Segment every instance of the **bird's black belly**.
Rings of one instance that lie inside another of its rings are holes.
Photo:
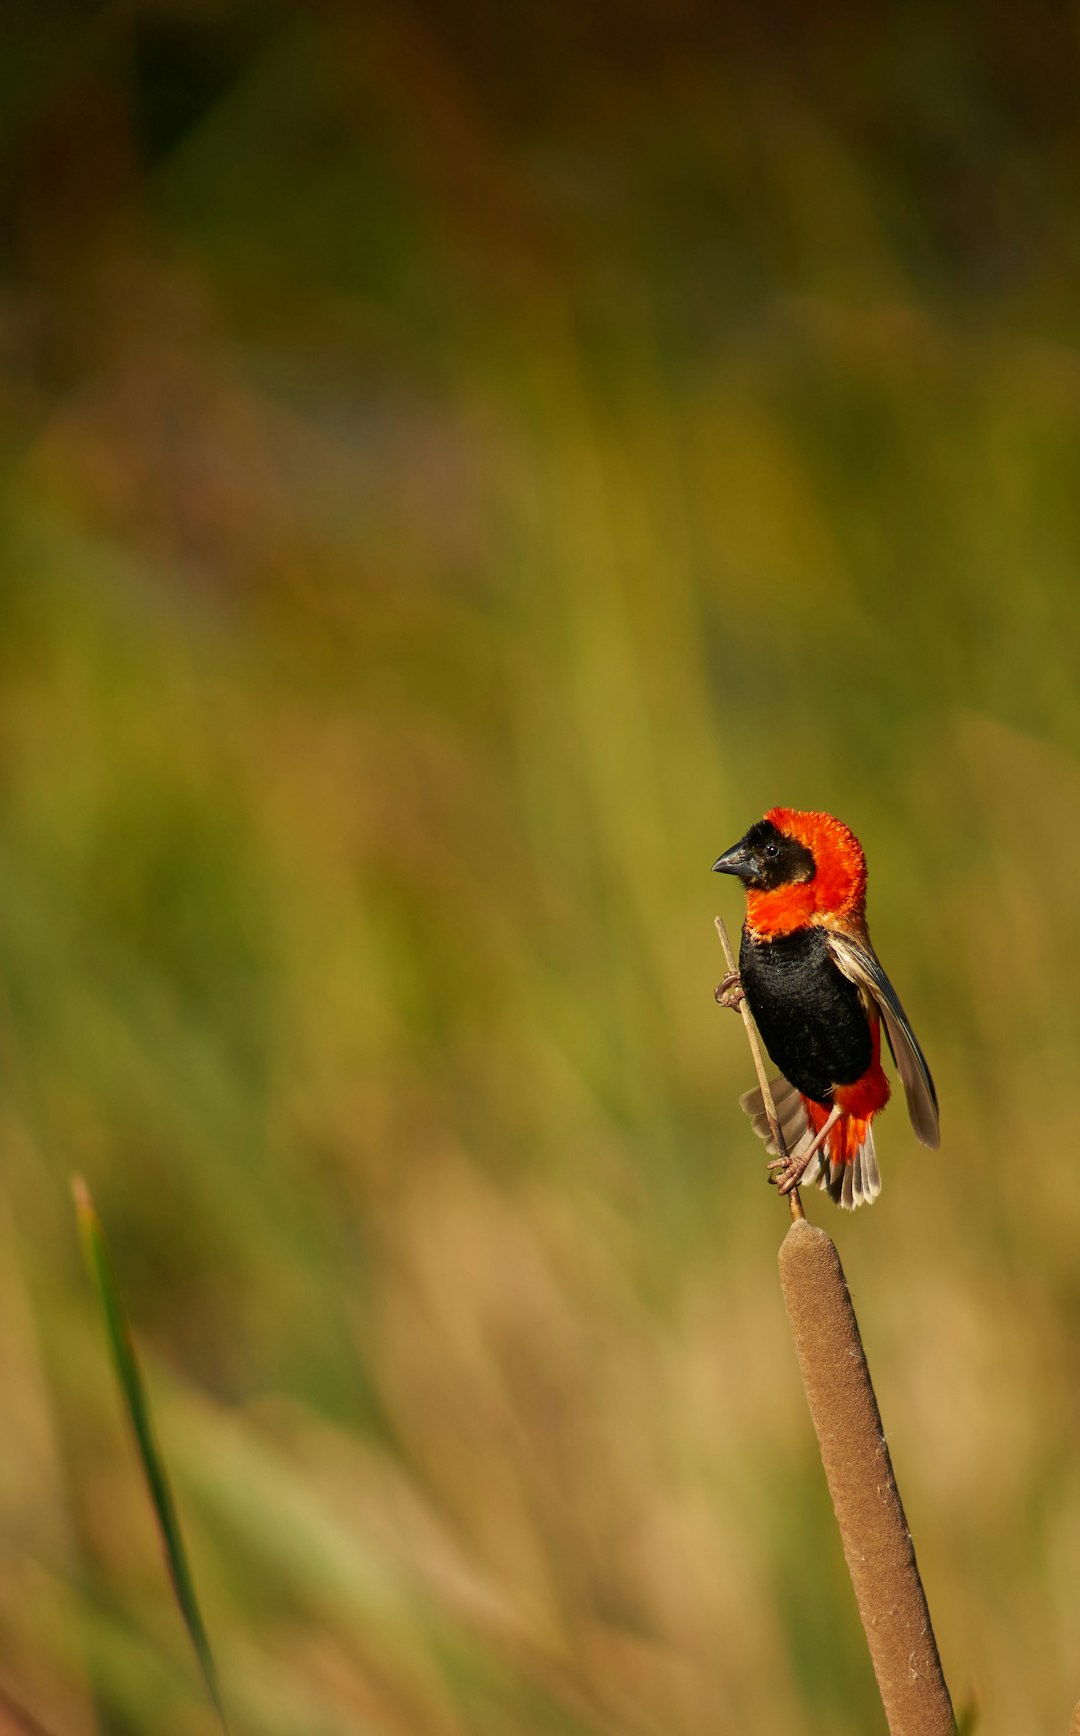
[[[823,930],[810,927],[772,941],[753,940],[743,928],[739,971],[749,1006],[771,1059],[798,1090],[815,1101],[829,1105],[834,1085],[853,1083],[865,1073],[873,1057],[870,1025],[855,985],[839,971],[828,951]]]

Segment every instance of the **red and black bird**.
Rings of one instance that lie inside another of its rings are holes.
[[[743,880],[748,898],[737,977],[720,986],[744,994],[769,1054],[784,1076],[771,1084],[789,1159],[774,1158],[778,1187],[786,1194],[801,1180],[816,1181],[843,1207],[852,1208],[876,1199],[881,1187],[871,1123],[891,1095],[881,1061],[881,1027],[902,1080],[913,1129],[923,1145],[936,1149],[940,1140],[937,1098],[928,1066],[902,1007],[870,943],[865,912],[867,874],[864,853],[852,830],[829,814],[774,808],[714,863],[714,871],[732,874]],[[741,1102],[770,1151],[775,1152],[760,1091],[747,1092]]]

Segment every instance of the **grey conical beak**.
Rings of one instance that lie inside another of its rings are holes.
[[[713,871],[735,875],[745,881],[752,879],[757,871],[757,866],[744,840],[740,840],[717,859],[713,866]]]

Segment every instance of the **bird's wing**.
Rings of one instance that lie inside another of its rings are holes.
[[[810,1125],[801,1094],[783,1076],[777,1075],[770,1080],[770,1089],[785,1144],[789,1153],[794,1151],[799,1142],[810,1135]],[[754,1132],[766,1142],[766,1151],[771,1155],[777,1155],[777,1150],[765,1109],[761,1089],[755,1088],[740,1096],[740,1106],[751,1119]]]
[[[873,999],[882,1016],[889,1044],[904,1087],[911,1123],[918,1139],[927,1147],[938,1148],[940,1141],[939,1114],[935,1088],[925,1059],[898,998],[869,942],[856,940],[833,929],[826,929],[827,947],[840,971]]]

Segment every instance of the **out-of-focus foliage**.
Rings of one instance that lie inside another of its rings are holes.
[[[784,1221],[735,1100],[750,1074],[739,1024],[713,1007],[715,909],[737,919],[735,888],[708,880],[712,858],[773,802],[839,811],[869,848],[874,935],[936,1069],[944,1150],[918,1150],[899,1110],[881,1125],[884,1199],[851,1221],[812,1201],[843,1249],[954,1693],[978,1693],[986,1736],[1064,1728],[1080,1687],[1074,1575],[1080,1536],[1080,1197],[1067,1138],[1080,1030],[1080,356],[1080,144],[1074,23],[1064,11],[958,7],[735,9],[701,0],[493,3],[35,5],[22,0],[4,21],[0,329],[0,1370],[0,1684],[63,1736],[210,1732],[79,1264],[68,1177],[83,1170],[101,1210],[136,1325],[232,1720],[259,1735],[864,1736],[882,1722],[784,1325],[773,1259]]]

